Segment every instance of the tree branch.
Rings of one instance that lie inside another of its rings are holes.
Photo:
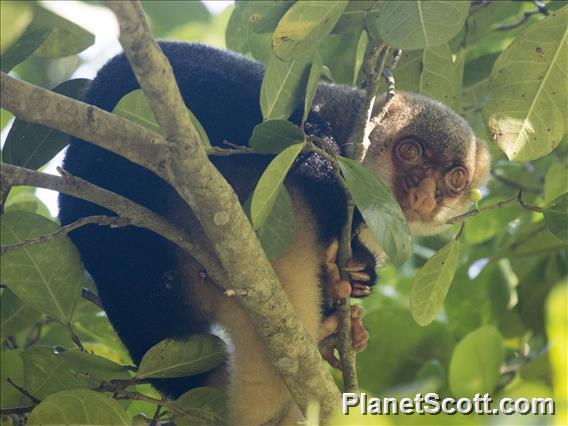
[[[328,419],[334,410],[338,391],[329,372],[324,364],[312,339],[296,315],[273,270],[233,190],[209,161],[185,107],[170,65],[151,35],[139,4],[135,2],[109,2],[108,6],[116,13],[121,31],[120,41],[140,84],[151,104],[156,118],[172,147],[171,154],[166,159],[168,180],[192,209],[213,245],[226,273],[232,288],[236,290],[247,289],[247,296],[239,299],[242,305],[248,313],[255,328],[266,345],[271,362],[283,378],[294,399],[304,412],[310,399],[318,399],[322,405],[322,418]]]
[[[218,283],[224,279],[223,271],[215,257],[209,254],[206,245],[195,245],[189,236],[157,214],[150,210],[122,196],[97,186],[59,169],[63,177],[55,176],[3,163],[0,172],[2,185],[18,186],[25,185],[49,189],[63,193],[97,204],[116,213],[121,217],[120,221],[128,221],[130,225],[147,229],[152,231],[175,244],[196,259],[206,269],[213,280]]]
[[[14,78],[2,72],[0,76],[1,106],[12,113],[18,118],[27,122],[41,124],[90,142],[105,149],[109,150],[151,170],[160,176],[164,178],[164,165],[159,161],[164,157],[167,146],[165,139],[160,135],[151,131],[146,128],[119,116],[102,110],[98,108]]]
[[[87,224],[94,224],[102,226],[118,227],[122,227],[130,225],[129,220],[119,217],[113,217],[101,215],[97,215],[95,216],[83,217],[72,223],[62,227],[56,231],[52,233],[27,240],[21,241],[17,243],[6,246],[0,246],[0,255],[4,255],[9,252],[24,247],[43,243],[55,239]]]

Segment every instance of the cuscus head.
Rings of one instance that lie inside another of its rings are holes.
[[[449,218],[465,212],[469,207],[468,196],[472,189],[477,188],[486,179],[490,165],[490,158],[485,144],[475,136],[473,131],[464,119],[443,104],[423,96],[400,92],[389,103],[383,117],[379,123],[374,123],[369,136],[370,144],[364,162],[370,168],[390,187],[398,201],[408,221],[411,231],[416,235],[430,235],[438,233],[447,228],[444,224]],[[373,117],[376,118],[385,103],[384,97],[377,100]]]

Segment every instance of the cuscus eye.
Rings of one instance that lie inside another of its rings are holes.
[[[413,139],[403,139],[397,144],[395,152],[397,157],[403,162],[409,164],[418,164],[422,161],[423,150],[422,145],[417,141]]]
[[[467,184],[468,174],[468,170],[461,166],[456,166],[447,173],[445,177],[446,182],[450,189],[455,192],[459,192],[463,190]]]

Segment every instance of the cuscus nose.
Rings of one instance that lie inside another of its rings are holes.
[[[426,215],[431,213],[435,209],[437,205],[435,196],[436,192],[436,182],[434,178],[430,177],[426,177],[420,182],[418,186],[410,190],[408,196],[409,207],[422,215]]]

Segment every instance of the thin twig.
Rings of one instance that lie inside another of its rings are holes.
[[[5,380],[19,392],[23,395],[28,398],[35,404],[38,404],[42,401],[31,394],[24,388],[14,383],[10,377],[9,377]]]
[[[516,201],[520,204],[520,206],[527,210],[540,213],[543,213],[544,209],[540,207],[526,204],[522,198],[522,191],[519,191],[517,195],[508,199],[498,202],[492,205],[480,208],[475,208],[467,212],[453,217],[447,220],[444,224],[454,224],[463,222],[466,219],[472,216],[474,216],[486,211],[502,208]]]
[[[112,228],[116,228],[130,225],[130,221],[127,219],[119,217],[113,217],[102,215],[95,215],[93,216],[83,217],[74,222],[60,228],[58,230],[51,233],[26,240],[10,245],[0,247],[0,255],[4,255],[12,251],[31,246],[47,242],[55,239],[61,236],[66,235],[70,232],[80,227],[90,224],[94,224],[102,226],[109,226]]]
[[[242,155],[245,154],[258,154],[253,148],[245,146],[240,146],[236,148],[226,149],[218,147],[212,147],[207,149],[207,155],[220,156]]]
[[[158,214],[122,196],[95,185],[71,174],[60,168],[61,177],[2,163],[0,174],[2,184],[6,183],[15,186],[22,185],[39,187],[53,190],[95,203],[116,213],[121,217],[130,222],[132,226],[142,227],[152,231],[175,244],[193,257],[208,271],[208,275],[216,282],[225,278],[222,269],[217,260],[209,251],[207,242],[192,234],[191,236],[174,226]]]
[[[4,408],[0,409],[0,415],[2,416],[15,415],[22,415],[32,411],[35,407],[36,406],[28,406],[26,407],[6,408]]]
[[[512,187],[516,189],[521,190],[524,192],[528,192],[540,194],[542,189],[533,187],[528,187],[520,183],[505,176],[500,175],[496,171],[492,170],[491,172],[491,176],[508,186]]]
[[[86,351],[80,339],[76,333],[75,332],[71,324],[67,324],[66,327],[73,343],[78,347],[81,352],[82,352]]]
[[[94,304],[101,309],[104,310],[104,307],[100,298],[97,294],[90,290],[90,289],[83,287],[81,292],[81,296],[86,300]]]

